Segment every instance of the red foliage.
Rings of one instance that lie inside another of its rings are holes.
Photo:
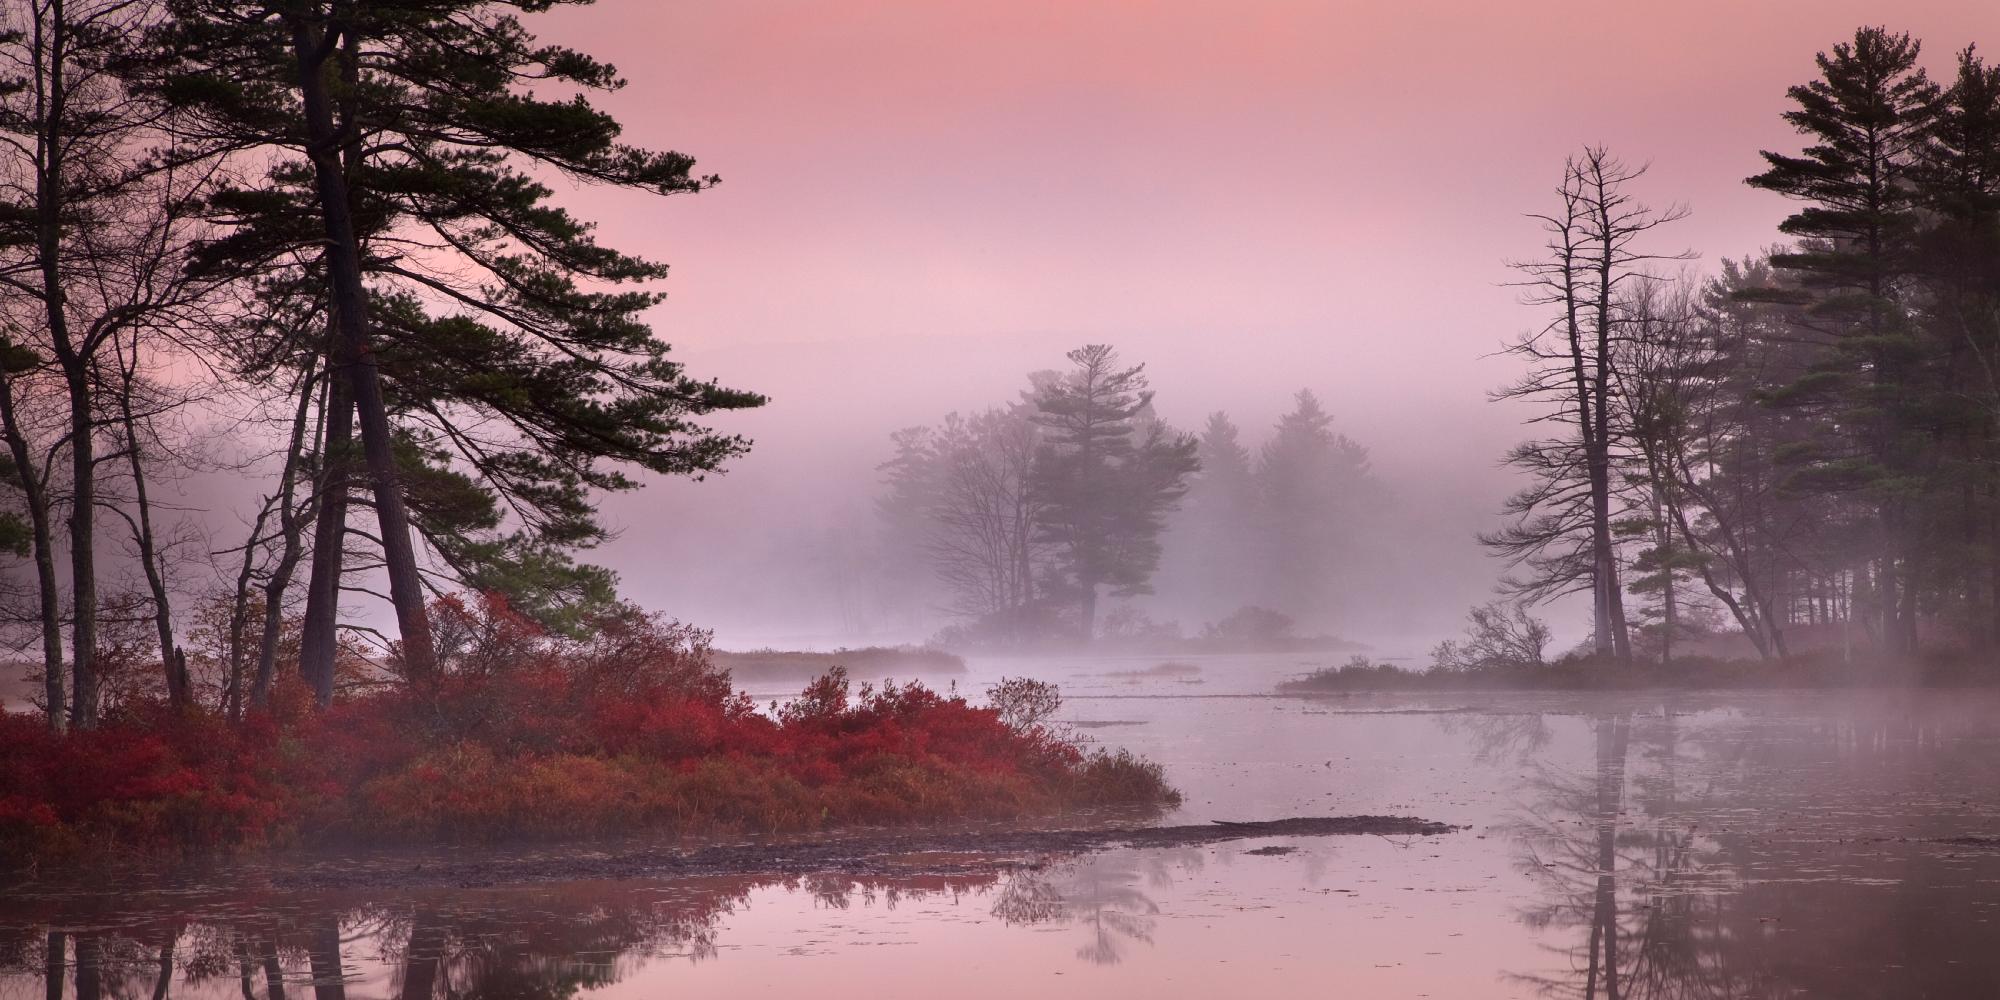
[[[397,839],[581,834],[626,829],[800,829],[835,822],[882,822],[1012,815],[1104,799],[1156,803],[1172,798],[1156,767],[1124,757],[1086,756],[1043,728],[1004,725],[996,711],[914,685],[851,690],[839,667],[813,683],[799,699],[765,715],[709,664],[704,632],[632,613],[600,623],[587,641],[548,636],[493,597],[471,606],[451,598],[434,606],[442,671],[315,710],[297,682],[280,684],[270,710],[234,726],[211,714],[134,701],[90,732],[52,735],[35,715],[0,713],[0,862],[103,850],[215,850],[348,836]]]

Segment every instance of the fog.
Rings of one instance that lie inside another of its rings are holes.
[[[728,425],[756,440],[752,452],[724,474],[699,482],[661,482],[609,501],[606,508],[622,534],[598,554],[618,572],[631,599],[715,629],[721,646],[829,646],[922,640],[946,622],[944,596],[930,579],[916,601],[887,595],[895,582],[870,578],[869,558],[885,528],[875,511],[892,430],[1008,402],[1027,386],[1027,372],[1060,366],[1064,352],[1084,342],[1077,334],[1037,332],[1018,336],[913,337],[764,345],[689,352],[688,363],[731,384],[753,384],[773,397],[767,406]],[[1128,363],[1145,362],[1163,420],[1192,432],[1215,409],[1229,412],[1254,449],[1303,387],[1317,392],[1340,431],[1369,447],[1372,464],[1412,531],[1397,557],[1354,567],[1353,577],[1372,580],[1370,599],[1330,611],[1336,633],[1400,653],[1427,646],[1491,588],[1499,569],[1474,542],[1510,486],[1495,460],[1517,431],[1481,408],[1453,404],[1452,395],[1480,399],[1490,364],[1466,362],[1454,390],[1435,381],[1398,388],[1382,386],[1366,366],[1340,357],[1352,348],[1340,337],[1288,336],[1294,348],[1264,356],[1253,338],[1183,332],[1135,338],[1118,344]],[[1201,616],[1152,597],[1133,600],[1193,632],[1234,606]],[[1171,565],[1175,540],[1170,531],[1164,558]]]
[[[1254,447],[1301,387],[1317,392],[1340,432],[1364,445],[1405,526],[1398,557],[1354,568],[1373,598],[1329,611],[1331,629],[1400,656],[1426,647],[1488,593],[1503,569],[1474,543],[1520,480],[1497,464],[1534,410],[1486,401],[1521,366],[1492,352],[1540,318],[1519,305],[1504,262],[1534,254],[1541,238],[1528,218],[1556,186],[1564,152],[1599,141],[1652,168],[1633,193],[1693,213],[1661,238],[1664,249],[1698,248],[1705,267],[1767,246],[1789,206],[1743,184],[1762,148],[1785,148],[1784,88],[1811,69],[1810,53],[1881,13],[1859,3],[1695,4],[1618,11],[1619,44],[1594,43],[1602,13],[1431,3],[1386,8],[1296,3],[1260,5],[1254,17],[1220,5],[873,5],[862,11],[766,2],[691,10],[584,9],[555,16],[556,34],[617,62],[632,86],[608,100],[635,138],[688,151],[724,179],[712,192],[661,202],[579,189],[574,202],[600,214],[607,239],[675,265],[656,325],[696,373],[771,395],[768,407],[718,422],[755,439],[754,451],[705,483],[663,482],[606,504],[623,535],[599,555],[641,604],[715,628],[724,646],[920,639],[942,622],[932,601],[885,607],[859,566],[891,430],[1005,402],[1070,348],[1099,341],[1148,366],[1163,419],[1191,431],[1213,410],[1229,411]],[[1927,39],[1973,38],[1993,20],[1979,5],[1935,1],[1900,7],[1897,25]],[[1564,645],[1588,632],[1589,622],[1561,605],[1550,616]],[[1169,608],[1192,631],[1203,621]]]

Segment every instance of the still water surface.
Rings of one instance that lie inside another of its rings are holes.
[[[1478,694],[1293,700],[1263,696],[1310,657],[1184,657],[1197,671],[1148,673],[1158,660],[978,661],[958,685],[976,691],[998,675],[1037,675],[1064,685],[1067,720],[1085,735],[1162,760],[1187,803],[1164,823],[1366,813],[1412,814],[1469,828],[1436,838],[1287,838],[1031,859],[987,873],[935,875],[933,858],[907,858],[911,873],[568,883],[493,888],[283,892],[203,877],[168,879],[141,891],[28,886],[0,899],[0,997],[655,997],[668,995],[1178,997],[1331,995],[1365,997],[2000,997],[2000,839],[2000,781],[2000,696],[1982,693]]]

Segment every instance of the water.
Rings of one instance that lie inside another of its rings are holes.
[[[1268,839],[1171,850],[1117,850],[982,868],[980,859],[905,857],[908,874],[733,877],[476,888],[301,892],[255,888],[262,880],[183,874],[116,890],[32,886],[0,902],[0,997],[652,997],[664,995],[970,996],[1765,997],[2000,997],[2000,847],[1976,839],[2000,835],[2000,696],[1981,693],[1480,694],[1293,700],[1261,696],[1314,657],[1184,657],[1200,671],[1147,675],[1159,659],[977,662],[958,684],[973,691],[1005,673],[1060,680],[1079,733],[1162,760],[1187,801],[1166,823],[1360,813],[1412,814],[1469,826],[1447,837]]]

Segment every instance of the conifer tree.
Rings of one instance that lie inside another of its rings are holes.
[[[1266,566],[1267,604],[1310,622],[1324,623],[1334,608],[1336,579],[1355,554],[1356,521],[1369,501],[1371,489],[1366,448],[1333,430],[1333,421],[1313,392],[1303,389],[1294,396],[1295,407],[1281,418],[1273,435],[1260,451],[1256,473],[1263,527],[1261,554]]]
[[[1198,474],[1191,479],[1187,497],[1173,523],[1166,553],[1166,576],[1177,583],[1176,589],[1193,599],[1204,620],[1214,620],[1256,600],[1258,588],[1264,574],[1261,521],[1253,454],[1241,439],[1240,430],[1225,412],[1211,413],[1197,441]]]
[[[1095,634],[1096,608],[1100,587],[1119,597],[1150,593],[1150,579],[1159,562],[1164,520],[1187,490],[1187,478],[1199,468],[1195,441],[1150,417],[1151,391],[1142,365],[1122,368],[1116,351],[1107,345],[1089,345],[1067,353],[1073,369],[1040,385],[1033,397],[1036,421],[1049,432],[1037,454],[1033,480],[1040,512],[1039,539],[1055,547],[1065,586],[1077,601],[1079,635],[1086,640]]]
[[[1916,512],[1931,483],[1922,442],[1934,425],[1927,346],[1910,310],[1911,282],[1920,225],[1915,180],[1919,153],[1936,117],[1940,91],[1917,64],[1921,45],[1907,35],[1867,26],[1817,59],[1820,77],[1787,90],[1796,107],[1783,116],[1810,144],[1798,155],[1764,151],[1768,169],[1747,182],[1806,203],[1779,227],[1801,243],[1772,257],[1773,265],[1798,276],[1802,325],[1821,347],[1814,369],[1773,398],[1821,413],[1823,430],[1810,454],[1798,455],[1793,489],[1860,495],[1874,509],[1876,555],[1872,591],[1888,650],[1906,653],[1915,650],[1926,526]]]
[[[1942,433],[1936,442],[1946,450],[1940,496],[1957,498],[1937,511],[1939,534],[1964,543],[1933,545],[1948,563],[1939,574],[1940,596],[1956,595],[1958,606],[1937,609],[1960,612],[1970,635],[2000,643],[2000,66],[1988,65],[1970,46],[1958,54],[1956,76],[1938,104],[1936,117],[1921,149],[1915,173],[1918,198],[1927,223],[1917,239],[1916,263],[1925,291],[1917,306],[1920,321],[1929,332],[1930,349],[1939,356],[1939,382],[1933,403]]]
[[[349,439],[356,429],[401,635],[404,668],[421,677],[434,666],[413,531],[420,531],[460,577],[479,586],[523,582],[555,570],[582,593],[599,594],[602,576],[574,573],[565,553],[603,539],[589,493],[635,486],[628,469],[699,476],[744,450],[747,441],[709,432],[690,418],[763,400],[686,375],[641,317],[662,295],[639,285],[665,276],[665,266],[598,245],[588,224],[555,205],[543,175],[671,194],[702,190],[717,179],[695,175],[690,157],[625,144],[618,123],[582,95],[623,85],[614,69],[577,50],[539,43],[517,15],[544,13],[565,0],[499,0],[413,4],[339,0],[272,0],[254,4],[169,0],[169,24],[155,35],[134,79],[172,104],[182,134],[264,167],[208,202],[236,231],[212,248],[211,264],[254,274],[296,256],[326,287],[327,336],[319,349],[334,373],[327,401],[302,666],[322,700],[328,697],[344,535]],[[466,491],[470,483],[498,502],[488,511]]]

